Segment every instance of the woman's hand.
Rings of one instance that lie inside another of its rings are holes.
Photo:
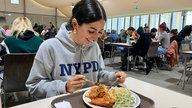
[[[86,76],[81,75],[77,75],[73,77],[68,80],[66,84],[66,91],[70,93],[72,93],[84,86],[86,84],[85,77]]]
[[[120,71],[119,71],[115,73],[115,78],[119,78],[119,83],[124,83],[126,76],[126,74],[124,72]]]

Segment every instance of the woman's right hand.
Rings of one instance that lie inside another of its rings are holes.
[[[67,92],[72,93],[84,86],[86,84],[85,77],[86,76],[80,75],[75,75],[75,76],[69,79],[66,84],[66,90]]]

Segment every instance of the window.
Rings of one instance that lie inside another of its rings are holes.
[[[11,4],[19,4],[19,0],[11,0]]]
[[[171,23],[171,13],[163,13],[165,14],[161,14],[160,24],[163,22],[165,22],[168,28],[170,29]]]
[[[118,19],[117,18],[113,18],[112,21],[112,30],[116,30],[117,32],[117,23]]]
[[[109,17],[107,20],[106,26],[106,30],[108,30],[108,28],[111,32],[111,19]]]
[[[119,35],[121,29],[124,29],[124,17],[120,17],[119,19],[118,17],[118,29],[117,30],[119,31],[117,31]]]
[[[125,28],[123,29],[127,30],[130,26],[131,25],[130,22],[130,17],[125,17],[125,27],[124,25]]]
[[[188,11],[186,14],[186,25],[191,25],[192,23],[192,11]]]
[[[159,23],[159,14],[153,14],[151,15],[150,16],[150,28],[154,28],[158,29]]]
[[[150,25],[148,23],[149,19],[149,15],[142,15],[141,18],[141,22],[140,26],[144,27],[145,23],[146,24]]]
[[[139,28],[140,24],[139,26],[140,18],[140,16],[134,16],[133,18],[132,25],[135,29]]]
[[[173,15],[172,28],[173,29],[178,29],[178,33],[182,28],[183,21],[182,12],[174,12]]]

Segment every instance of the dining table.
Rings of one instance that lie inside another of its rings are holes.
[[[170,90],[166,88],[161,87],[157,85],[152,84],[147,82],[142,81],[132,77],[127,77],[124,83],[124,85],[132,91],[133,91],[142,95],[149,98],[150,99],[154,101],[154,107],[152,108],[191,108],[192,106],[192,97],[184,94],[179,93],[175,91]],[[27,103],[12,107],[13,108],[51,108],[51,102],[55,99],[59,97],[69,95],[67,96],[73,95],[68,93],[69,94],[64,94],[48,98],[42,99],[40,100]],[[89,89],[91,88],[85,88],[77,91],[78,92],[84,91]]]
[[[110,45],[112,46],[112,50],[110,51],[113,51],[114,47],[123,47],[128,49],[127,63],[127,71],[129,71],[129,56],[130,48],[132,48],[132,44],[126,43],[111,43]],[[111,53],[111,58],[113,58],[112,54]]]

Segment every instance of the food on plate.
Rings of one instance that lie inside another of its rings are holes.
[[[134,103],[134,99],[135,98],[131,97],[131,93],[129,89],[121,87],[113,87],[109,89],[108,90],[107,86],[103,85],[98,85],[100,86],[96,86],[90,89],[88,94],[85,96],[91,99],[92,100],[88,103],[95,105],[105,107],[109,107],[118,108],[125,107],[129,107],[133,106],[135,102]]]
[[[131,97],[131,91],[129,89],[121,87],[113,87],[109,89],[109,93],[112,98],[116,100],[115,105],[114,103],[113,108],[129,107],[133,106],[135,102],[133,97]]]
[[[108,90],[106,86],[104,85],[98,85],[100,86],[96,86],[92,88],[91,88],[89,92],[86,96],[91,99],[90,105],[91,104],[92,104],[105,107],[112,107],[114,105],[115,101],[115,99],[111,98],[109,92],[108,94]]]

